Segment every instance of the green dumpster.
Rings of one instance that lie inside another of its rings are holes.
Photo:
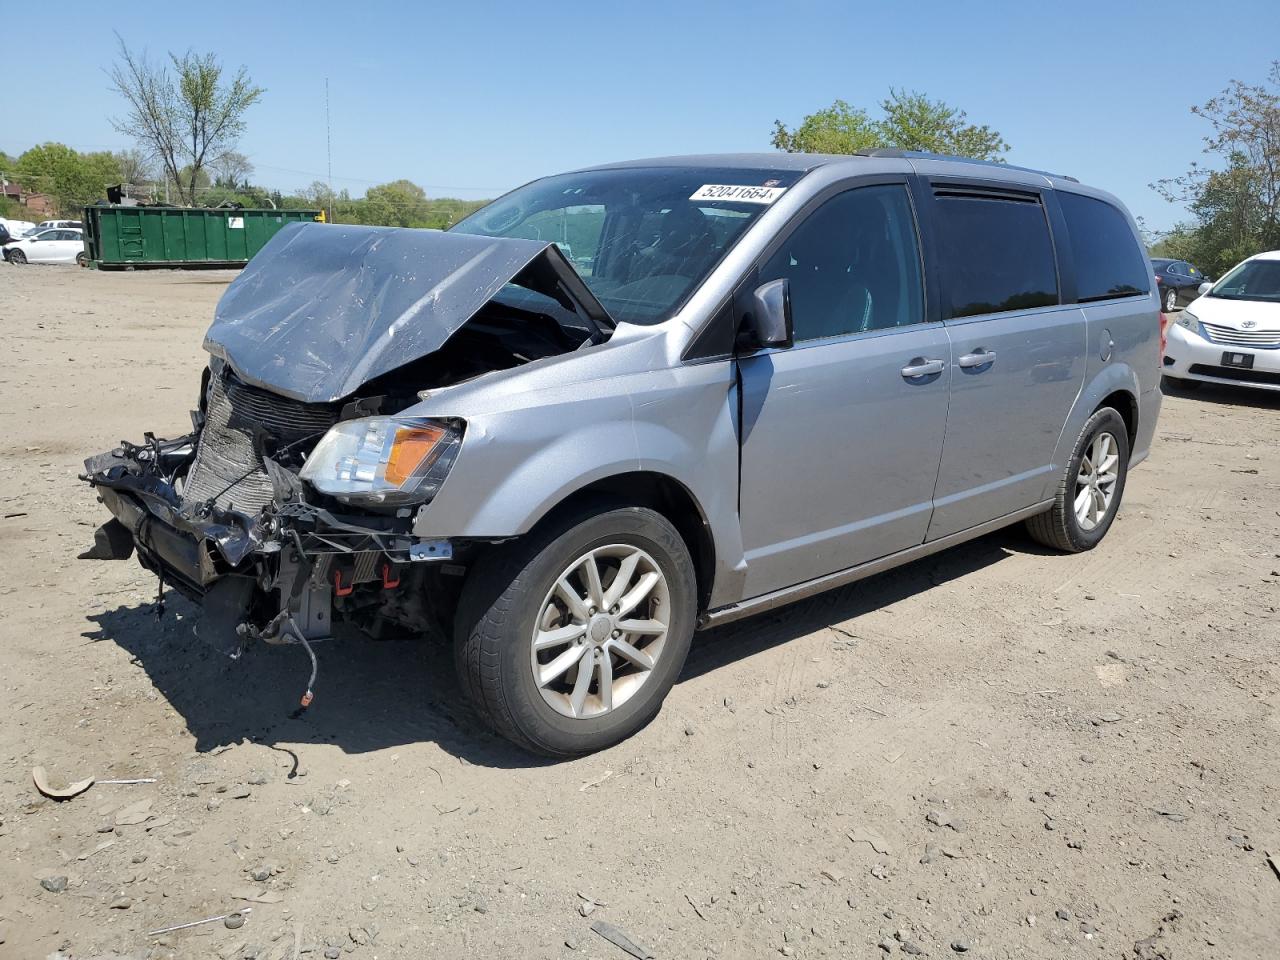
[[[278,231],[287,223],[323,220],[319,210],[214,209],[109,205],[85,207],[83,234],[86,254],[91,264],[103,269],[162,267],[242,267]]]

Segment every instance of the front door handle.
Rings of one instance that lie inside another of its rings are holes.
[[[940,359],[926,359],[922,357],[912,358],[909,364],[901,369],[901,375],[906,379],[917,379],[941,373],[945,367],[945,362]]]
[[[973,368],[985,366],[994,362],[996,358],[996,352],[980,348],[973,353],[963,355],[957,359],[958,365],[963,368]]]

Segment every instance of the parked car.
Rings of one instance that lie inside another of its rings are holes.
[[[11,242],[4,246],[4,258],[13,264],[40,263],[83,263],[85,259],[82,231],[75,229],[47,229]]]
[[[36,231],[42,231],[50,229],[59,229],[64,228],[83,229],[83,225],[81,221],[77,220],[45,220],[36,225]]]
[[[29,221],[24,221],[12,219],[6,219],[0,218],[0,224],[4,225],[12,239],[17,239],[27,235],[35,230],[35,224]]]
[[[1153,258],[1151,262],[1158,287],[1162,308],[1167,313],[1172,313],[1184,307],[1198,296],[1198,287],[1208,279],[1195,267],[1185,261],[1162,258]]]
[[[1214,284],[1203,283],[1198,291],[1201,295],[1184,310],[1170,329],[1167,349],[1163,360],[1165,376],[1175,387],[1198,388],[1202,382],[1224,383],[1280,391],[1280,251],[1269,251],[1244,260]]]
[[[462,686],[493,729],[529,750],[561,757],[607,748],[647,724],[681,672],[695,627],[727,623],[879,572],[1019,521],[1055,550],[1091,550],[1112,526],[1130,467],[1147,456],[1158,414],[1162,316],[1134,221],[1114,197],[1062,176],[898,150],[842,158],[771,154],[662,159],[600,167],[531,182],[443,232],[321,224],[285,225],[226,290],[204,343],[211,354],[191,435],[124,446],[86,461],[86,476],[112,514],[85,557],[138,560],[206,608],[198,632],[228,653],[256,641],[305,644],[332,635],[334,619],[384,632],[451,636]],[[537,227],[556,222],[593,268],[585,279]]]

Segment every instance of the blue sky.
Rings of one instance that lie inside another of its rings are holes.
[[[216,5],[133,4],[117,20],[129,45],[162,55],[167,50],[213,51],[234,67],[243,63],[267,94],[251,112],[241,149],[256,164],[256,181],[287,190],[323,178],[325,170],[324,79],[330,77],[334,186],[358,194],[371,184],[407,176],[436,196],[488,197],[537,176],[602,161],[676,153],[767,149],[774,119],[792,124],[838,97],[870,108],[893,86],[922,91],[968,110],[971,120],[995,126],[1012,146],[1008,161],[1070,174],[1116,193],[1155,229],[1169,226],[1182,215],[1147,187],[1152,180],[1180,173],[1201,154],[1206,125],[1188,112],[1236,77],[1258,83],[1279,51],[1280,4],[1273,0],[1235,0],[1225,8],[1199,3],[958,3],[716,2],[574,3],[482,2],[442,4],[378,2],[232,3]],[[0,108],[0,149],[14,155],[37,141],[57,140],[82,150],[128,147],[109,121],[121,108],[104,75],[115,53],[103,4],[64,1],[40,15],[46,28],[17,45],[31,59],[40,81],[9,86]]]

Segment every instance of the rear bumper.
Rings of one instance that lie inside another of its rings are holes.
[[[1280,392],[1280,350],[1250,348],[1221,344],[1205,339],[1175,323],[1170,324],[1163,373],[1174,378],[1249,387]],[[1239,369],[1223,366],[1223,358],[1225,353],[1244,353],[1253,357],[1253,366],[1249,369]]]

